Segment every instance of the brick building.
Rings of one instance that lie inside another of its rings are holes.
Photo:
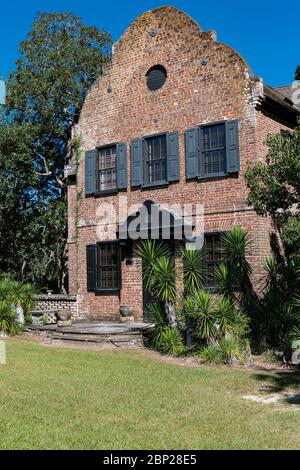
[[[263,143],[269,134],[288,130],[294,128],[299,111],[291,99],[291,88],[273,89],[252,74],[246,62],[234,49],[217,41],[215,31],[203,31],[191,17],[174,7],[162,7],[144,13],[133,22],[114,46],[112,60],[87,95],[78,121],[73,130],[73,138],[80,138],[80,147],[66,168],[68,183],[68,212],[69,294],[79,294],[79,311],[92,318],[118,320],[120,305],[133,305],[135,320],[142,320],[146,295],[143,288],[140,259],[135,254],[136,242],[121,240],[120,228],[126,219],[120,214],[127,204],[130,221],[139,215],[139,208],[154,206],[158,213],[170,213],[172,219],[188,226],[187,220],[168,208],[175,204],[191,204],[194,209],[203,203],[205,242],[211,270],[218,259],[219,234],[236,224],[248,231],[252,237],[250,260],[254,268],[253,281],[257,282],[262,273],[262,260],[269,254],[273,228],[270,219],[258,217],[246,203],[247,189],[243,176],[248,164],[264,158],[267,150]],[[185,241],[172,241],[172,247],[177,246]]]

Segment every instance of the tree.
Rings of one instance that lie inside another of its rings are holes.
[[[278,229],[284,244],[287,255],[300,253],[300,141],[300,123],[290,135],[282,134],[269,137],[266,142],[269,148],[269,151],[265,162],[257,162],[246,170],[246,180],[250,191],[248,199],[249,204],[253,206],[256,212],[260,215],[264,216],[268,215],[272,217]]]
[[[20,44],[20,57],[17,62],[16,70],[10,74],[7,84],[7,96],[3,123],[0,127],[0,201],[1,229],[6,231],[7,236],[1,239],[0,269],[12,273],[18,278],[36,282],[41,286],[50,285],[58,290],[62,288],[66,270],[66,186],[63,176],[63,172],[71,134],[71,128],[78,115],[87,91],[95,80],[101,74],[103,66],[109,59],[108,48],[112,41],[109,34],[94,27],[85,26],[80,19],[71,13],[39,13],[36,17],[27,39]]]

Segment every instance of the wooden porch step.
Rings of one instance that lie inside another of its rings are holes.
[[[127,334],[123,333],[119,334],[86,334],[70,333],[56,332],[52,332],[47,334],[47,336],[54,340],[71,341],[90,343],[96,343],[122,345],[143,345],[143,335],[139,333],[134,333]]]

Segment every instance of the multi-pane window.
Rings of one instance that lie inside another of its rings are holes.
[[[204,247],[206,258],[206,274],[205,287],[214,287],[216,283],[215,282],[215,273],[217,266],[221,263],[223,255],[222,252],[222,233],[214,233],[210,234],[205,234],[204,241]]]
[[[98,268],[97,277],[97,287],[100,289],[116,289],[120,288],[121,275],[120,254],[119,248],[119,244],[115,243],[108,242],[106,243],[102,243],[97,245],[97,250],[98,260],[97,264]]]
[[[99,149],[98,160],[98,187],[99,191],[109,190],[116,189],[117,185],[116,170],[116,145]]]
[[[224,122],[220,124],[205,126],[201,128],[202,136],[202,148],[200,165],[202,166],[201,171],[202,176],[211,176],[220,174],[225,173],[226,163],[226,147],[225,126]]]
[[[145,139],[145,182],[150,183],[165,182],[167,179],[167,150],[166,135],[160,135]]]

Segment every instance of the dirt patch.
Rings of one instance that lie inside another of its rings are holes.
[[[276,393],[268,396],[254,395],[249,395],[243,396],[244,399],[250,401],[263,404],[272,404],[281,402],[285,404],[290,408],[297,410],[300,410],[300,396],[299,392],[286,392],[284,393]]]
[[[264,355],[251,356],[244,363],[238,362],[232,365],[226,364],[219,365],[203,363],[197,356],[183,357],[174,357],[166,355],[150,349],[144,346],[132,345],[125,345],[119,346],[113,343],[108,342],[103,344],[80,341],[68,341],[54,340],[48,337],[45,332],[35,333],[26,332],[21,335],[12,338],[17,340],[26,338],[48,347],[57,347],[80,350],[106,351],[119,352],[134,351],[149,357],[168,364],[177,365],[185,367],[195,367],[208,368],[218,370],[227,370],[238,369],[248,371],[256,370],[270,372],[283,371],[287,371],[294,369],[278,361],[274,362],[269,361]]]

